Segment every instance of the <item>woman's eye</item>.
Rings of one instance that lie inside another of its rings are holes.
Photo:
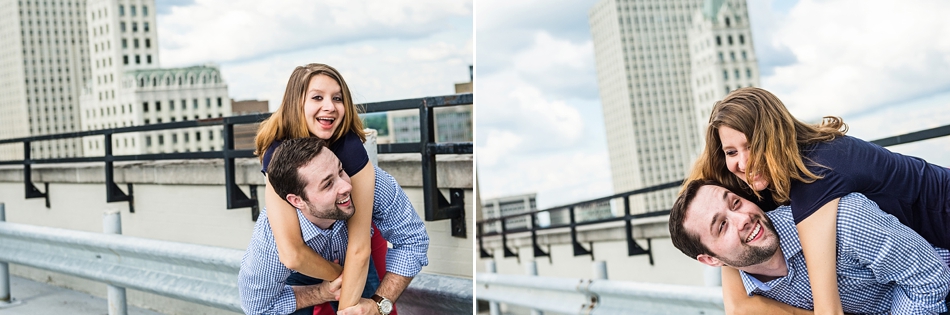
[[[738,151],[732,150],[726,150],[725,153],[725,155],[730,156],[734,156],[737,152]]]
[[[319,101],[323,100],[323,97],[319,95],[316,95],[312,97],[310,98],[317,101]]]
[[[334,97],[333,100],[337,102],[341,102],[343,101],[342,97]]]

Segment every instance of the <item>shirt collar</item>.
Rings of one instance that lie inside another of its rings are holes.
[[[296,209],[303,239],[306,243],[307,242],[320,235],[327,234],[336,229],[339,221],[335,221],[331,227],[326,230],[322,229],[312,222],[307,219],[302,213],[300,209]]]

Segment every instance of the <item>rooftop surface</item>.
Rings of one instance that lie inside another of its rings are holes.
[[[8,306],[0,305],[0,315],[35,315],[54,314],[101,315],[108,314],[108,305],[106,299],[59,287],[22,278],[11,275],[10,286],[11,295],[15,301],[13,305]],[[128,315],[163,315],[157,312],[129,305],[128,310]]]

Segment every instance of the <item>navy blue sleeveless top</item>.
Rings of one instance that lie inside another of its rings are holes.
[[[360,138],[356,133],[351,131],[347,133],[341,138],[329,145],[328,148],[341,160],[344,170],[349,176],[353,176],[363,169],[369,163],[369,158],[367,153]],[[268,148],[265,152],[262,162],[262,173],[266,174],[266,170],[267,166],[270,162],[273,153],[283,140],[275,140]]]

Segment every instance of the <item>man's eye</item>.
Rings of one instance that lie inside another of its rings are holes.
[[[725,221],[722,221],[719,228],[719,229],[720,234],[723,230],[725,223]]]

